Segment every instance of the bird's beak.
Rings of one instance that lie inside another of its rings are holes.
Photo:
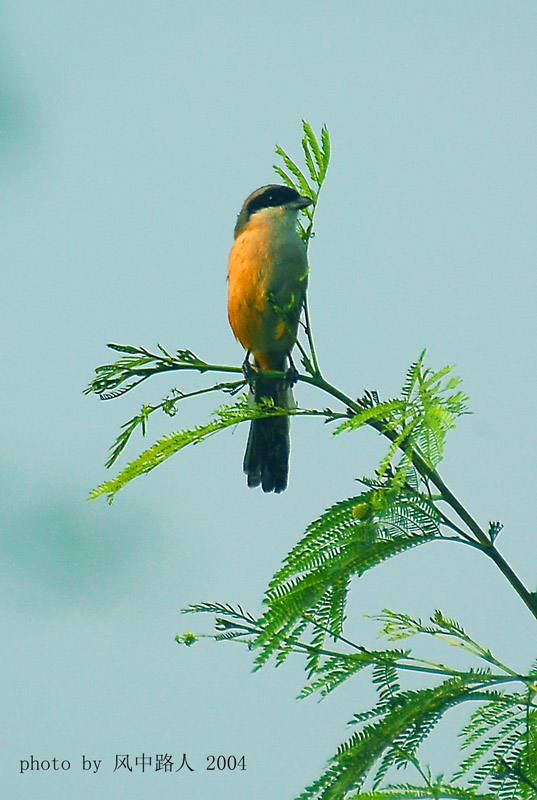
[[[299,195],[299,197],[295,200],[288,204],[290,207],[296,209],[302,209],[312,205],[314,201],[311,198],[304,195]]]

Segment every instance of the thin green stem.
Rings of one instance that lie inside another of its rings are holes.
[[[512,680],[521,680],[526,676],[522,676],[514,671],[494,657],[491,653],[483,648],[476,642],[468,638],[468,641],[474,646],[473,648],[465,646],[462,642],[454,642],[452,638],[435,631],[419,630],[418,633],[426,633],[435,637],[447,639],[453,646],[461,646],[469,652],[496,666],[505,671]],[[442,664],[413,656],[401,656],[401,658],[415,665],[422,665],[422,667],[413,667],[417,670],[421,671],[423,667],[430,669],[434,669],[439,674],[448,673],[457,676],[465,673],[449,668]],[[371,653],[366,648],[339,634],[336,637],[328,628],[309,616],[305,616],[314,627],[325,632],[327,634],[334,637],[334,641],[338,641],[352,648],[364,653]]]
[[[405,660],[413,663],[403,663],[399,660],[383,658],[380,654],[375,653],[362,646],[355,644],[338,636],[338,640],[343,642],[367,656],[371,656],[371,663],[381,664],[386,663],[398,669],[404,671],[463,678],[468,678],[469,673],[461,670],[452,669],[447,666],[410,657],[401,657]],[[292,641],[292,652],[300,652],[345,660],[351,655],[327,648],[322,648],[299,641]],[[475,681],[484,688],[488,685],[493,685],[516,682],[525,683],[532,678],[522,675],[503,675],[491,673],[490,675],[476,675]],[[248,635],[257,636],[264,631],[253,623],[241,624],[233,621],[232,628],[245,632],[238,635]],[[204,638],[218,638],[218,634],[206,634]],[[237,638],[229,640],[247,644],[246,640]],[[291,642],[289,638],[283,637],[282,641],[286,643]]]
[[[174,405],[182,400],[208,393],[216,391],[227,391],[233,393],[246,383],[242,380],[229,383],[226,382],[215,384],[211,386],[189,392],[183,392],[180,390],[174,390],[178,393],[170,400]],[[152,409],[155,410],[162,408],[166,405],[166,401],[163,401]]]
[[[434,789],[433,785],[429,777],[423,769],[419,761],[415,755],[410,754],[405,751],[398,748],[401,753],[406,759],[410,761],[424,781],[428,788],[432,790]]]
[[[482,548],[480,543],[476,543],[474,539],[460,527],[457,525],[448,517],[437,507],[435,506],[436,510],[440,517],[443,524],[459,534],[459,536],[463,537],[468,543],[478,547],[479,549],[483,549]]]
[[[314,375],[321,377],[321,372],[316,353],[309,313],[308,302],[306,293],[303,303],[305,322],[305,332],[308,339],[313,367]],[[315,194],[315,203],[312,209],[310,221],[306,233],[306,247],[308,250],[313,230],[315,212],[326,173],[326,171],[321,179],[316,181],[318,188]]]
[[[305,332],[308,339],[314,371],[314,377],[322,378],[320,369],[316,353],[310,320],[307,298],[307,295],[304,299],[305,330]]]

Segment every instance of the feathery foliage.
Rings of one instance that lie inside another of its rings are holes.
[[[441,775],[439,778],[424,785],[416,785],[408,783],[403,783],[395,785],[390,788],[365,791],[350,795],[349,798],[361,798],[361,800],[382,800],[391,798],[395,800],[418,800],[422,798],[433,798],[461,800],[469,800],[473,798],[481,798],[481,800],[494,800],[494,796],[489,793],[482,793],[444,783]]]
[[[476,710],[462,732],[464,750],[470,750],[469,754],[462,762],[454,778],[467,777],[469,786],[476,789],[487,785],[499,798],[533,798],[537,789],[537,707],[534,702],[536,688],[528,680],[526,693],[490,692],[490,699]]]
[[[109,503],[113,502],[118,491],[135,478],[152,470],[172,455],[190,444],[199,444],[210,436],[227,428],[252,419],[276,415],[315,415],[319,414],[325,416],[325,412],[308,409],[295,409],[291,411],[273,406],[250,405],[247,395],[241,395],[233,405],[224,404],[213,413],[213,418],[207,423],[166,435],[145,450],[135,459],[128,464],[113,478],[102,483],[90,492],[89,499],[93,499],[103,494],[107,494]],[[170,415],[164,406],[169,403],[173,408],[176,400],[183,399],[181,395],[173,395],[157,406],[144,406],[140,414],[124,426],[126,430],[120,436],[113,447],[111,456],[108,463],[113,463],[125,445],[127,439],[138,426],[143,427],[149,413],[160,408]]]
[[[272,643],[271,653],[278,659],[278,652],[305,654],[308,660],[310,680],[298,696],[303,699],[318,691],[323,697],[366,668],[372,668],[372,681],[380,697],[375,705],[353,715],[351,724],[358,729],[333,755],[325,772],[304,790],[297,800],[322,800],[357,797],[491,797],[532,798],[531,787],[535,782],[535,710],[533,706],[534,674],[517,675],[467,634],[459,623],[436,610],[428,624],[407,615],[386,610],[378,618],[383,624],[382,632],[392,640],[420,634],[438,636],[452,646],[462,644],[467,653],[499,668],[494,673],[489,666],[459,670],[413,656],[410,650],[393,649],[371,650],[351,642],[342,636],[334,637],[334,643],[347,649],[340,650],[302,641],[291,633]],[[471,751],[451,779],[432,778],[430,770],[421,766],[418,757],[419,748],[450,708],[467,702],[479,703],[463,733],[463,748]],[[222,604],[200,604],[188,607],[185,612],[207,612],[216,614],[216,639],[240,639],[255,648],[266,627],[262,616],[258,619],[238,608]],[[444,681],[418,690],[403,688],[401,678],[410,672],[418,672]],[[395,784],[386,779],[395,771],[414,767],[423,779],[423,784]],[[514,681],[527,687],[525,693],[494,688]],[[465,775],[469,777],[466,787],[458,783]]]
[[[373,789],[377,788],[391,766],[403,767],[412,761],[419,746],[448,709],[472,697],[473,691],[468,681],[460,678],[446,680],[437,687],[415,691],[396,692],[392,697],[378,703],[367,722],[358,714],[353,722],[361,727],[342,745],[330,760],[328,769],[299,796],[299,800],[335,800],[346,796],[349,791],[360,788],[370,774],[373,779]]]
[[[382,475],[395,454],[402,448],[405,455],[400,464],[400,470],[405,471],[411,462],[411,453],[418,453],[431,467],[435,467],[442,459],[446,435],[450,428],[454,427],[457,417],[468,412],[466,407],[467,397],[461,390],[456,391],[461,379],[450,375],[453,367],[447,366],[437,371],[424,367],[425,350],[409,369],[400,397],[386,402],[374,402],[372,397],[369,403],[364,403],[365,407],[337,428],[336,433],[356,429],[365,424],[377,423],[383,433],[392,433],[392,445],[378,470]]]
[[[305,161],[310,180],[307,179],[303,171],[287,154],[280,145],[276,145],[276,153],[282,160],[284,166],[274,165],[274,170],[286,185],[313,199],[316,205],[320,191],[325,178],[330,159],[330,140],[327,127],[323,126],[321,130],[320,143],[317,139],[310,124],[304,120],[303,125],[304,135],[301,142]],[[304,211],[309,223],[307,229],[299,219],[298,231],[303,239],[307,244],[311,235],[313,227],[313,211],[309,208]]]

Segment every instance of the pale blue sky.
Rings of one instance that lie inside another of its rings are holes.
[[[266,583],[307,523],[331,503],[356,492],[355,478],[372,472],[383,445],[370,431],[333,439],[328,428],[308,419],[294,421],[290,487],[281,497],[247,490],[241,469],[245,427],[180,454],[119,494],[113,506],[84,498],[105,477],[104,460],[120,425],[145,403],[159,401],[171,386],[194,387],[197,377],[156,381],[116,402],[102,403],[81,394],[95,367],[109,359],[106,341],[190,348],[210,361],[240,364],[243,356],[227,325],[225,273],[235,217],[247,193],[272,180],[275,142],[298,157],[302,118],[330,128],[334,153],[311,248],[310,307],[325,375],[353,396],[374,388],[385,398],[398,392],[408,366],[426,345],[432,367],[455,362],[474,410],[453,432],[442,474],[482,523],[498,518],[505,523],[502,550],[532,590],[537,586],[533,521],[536,375],[536,262],[537,6],[527,2],[270,2],[60,2],[21,0],[2,9],[0,38],[1,136],[0,244],[3,264],[2,499],[2,664],[0,682],[4,721],[0,757],[2,794],[14,800],[61,798],[291,798],[300,791],[349,732],[345,722],[372,698],[364,677],[320,704],[294,701],[304,679],[300,659],[251,675],[251,654],[244,648],[204,643],[188,650],[174,644],[174,633],[205,623],[179,617],[180,607],[201,599],[239,602],[256,612]],[[425,616],[440,606],[521,670],[535,657],[537,642],[530,617],[498,573],[474,553],[434,545],[385,565],[354,584],[349,609],[349,633],[372,642],[376,629],[362,617],[386,606]],[[194,774],[113,774],[115,753],[188,753]],[[205,418],[212,404],[204,401],[150,427],[149,437]],[[208,753],[246,754],[247,771],[225,775],[204,770]],[[17,774],[20,758],[71,759],[69,773]],[[104,761],[97,776],[80,771],[81,754]],[[446,733],[430,751],[444,769],[438,750],[452,747]],[[299,387],[300,401],[327,403]],[[127,456],[143,447],[136,439]]]

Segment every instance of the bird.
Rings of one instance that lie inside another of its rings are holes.
[[[295,343],[308,280],[307,248],[297,231],[298,213],[314,203],[313,199],[288,186],[269,183],[252,192],[245,200],[237,218],[228,267],[228,317],[234,335],[246,351],[243,369],[250,385],[250,395],[254,402],[285,409],[294,407],[292,386],[297,374],[291,359],[291,351]],[[290,451],[290,418],[286,415],[275,415],[251,420],[243,467],[249,488],[261,486],[264,492],[279,493],[287,489]],[[286,379],[265,378],[261,372],[265,370],[287,372]],[[248,361],[251,353],[254,359],[253,368]]]

